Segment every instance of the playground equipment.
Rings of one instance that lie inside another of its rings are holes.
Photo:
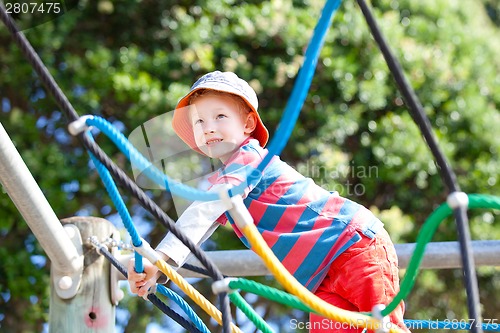
[[[226,280],[222,273],[206,254],[189,241],[168,217],[104,153],[86,130],[90,126],[94,126],[110,137],[128,158],[141,161],[141,157],[127,141],[104,120],[97,117],[79,117],[25,38],[16,28],[9,16],[0,6],[2,19],[50,92],[67,115],[71,123],[70,131],[80,139],[89,152],[131,236],[137,258],[142,255],[154,263],[222,326],[225,332],[239,332],[231,321],[229,307],[229,297],[263,331],[267,332],[271,329],[252,312],[234,289],[245,287],[234,280]],[[147,175],[175,194],[201,200],[212,200],[220,197],[228,203],[228,210],[245,235],[250,241],[267,267],[291,295],[287,296],[295,305],[306,311],[314,311],[337,321],[362,323],[360,326],[385,331],[384,319],[411,290],[426,246],[441,221],[450,214],[455,215],[459,237],[459,244],[468,297],[469,316],[477,323],[481,322],[477,284],[466,212],[467,208],[500,208],[499,198],[485,195],[468,195],[461,192],[456,182],[456,178],[440,150],[430,128],[430,124],[413,92],[403,76],[398,64],[385,43],[366,4],[360,0],[359,4],[409,106],[411,111],[435,157],[449,191],[448,203],[441,206],[429,219],[422,230],[400,292],[393,302],[383,309],[376,309],[369,315],[350,312],[329,305],[316,298],[295,281],[273,256],[254,228],[251,220],[238,195],[244,190],[239,187],[216,194],[202,192],[180,184],[150,167],[150,162],[143,158],[144,168],[152,171]],[[146,208],[190,249],[205,269],[203,273],[215,280],[214,291],[219,294],[221,312],[212,306],[163,261],[137,233],[126,208],[114,183],[113,177],[136,196]],[[263,170],[274,155],[279,155],[286,143],[297,119],[312,78],[316,61],[327,30],[341,1],[327,1],[306,54],[303,67],[300,72],[280,126],[269,146],[269,153],[257,170]],[[83,241],[79,240],[77,233],[78,228],[59,226],[52,212],[46,206],[42,211],[47,212],[41,220],[50,222],[53,234],[63,241],[57,245],[65,254],[60,254],[57,248],[47,251],[50,258],[55,257],[54,282],[58,297],[72,299],[78,292],[80,282],[83,278],[81,249]],[[54,240],[43,234],[43,228],[33,222],[37,217],[24,208],[27,204],[16,193],[17,187],[13,183],[6,186],[26,220],[45,248],[51,247]],[[18,161],[6,167],[2,183],[8,183],[14,168],[22,163]],[[203,325],[197,322],[195,326],[182,323],[185,328],[192,331],[205,331]],[[92,243],[102,255],[107,255],[105,246],[97,240]],[[89,313],[89,318],[95,320],[100,319],[102,314],[93,309]],[[471,324],[467,329],[480,333],[484,326]],[[42,198],[35,198],[32,202],[39,202],[40,207],[45,205]],[[140,260],[136,260],[136,270],[141,272]],[[7,154],[16,155],[6,145]],[[400,331],[395,328],[389,328],[393,332]],[[27,174],[26,169],[22,173],[21,177]],[[118,262],[111,262],[118,267]]]

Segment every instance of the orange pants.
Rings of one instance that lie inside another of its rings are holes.
[[[315,292],[318,297],[331,304],[342,309],[358,312],[371,312],[374,305],[381,304],[388,305],[399,290],[398,261],[392,241],[384,228],[372,238],[366,237],[360,232],[362,239],[344,252],[335,259],[327,275]],[[310,318],[310,333],[342,332],[347,333],[362,333],[363,327],[357,328],[356,322],[352,325],[339,323],[311,313]],[[390,315],[390,321],[409,333],[403,321],[404,305],[402,301]]]

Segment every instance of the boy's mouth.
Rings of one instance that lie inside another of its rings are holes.
[[[213,144],[218,143],[223,141],[223,139],[211,139],[207,141],[206,140],[206,145],[208,146]]]

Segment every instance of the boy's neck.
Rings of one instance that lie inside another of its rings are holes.
[[[230,158],[229,158],[224,162],[225,161],[220,161],[225,165],[226,165],[230,163],[233,159],[234,157],[241,147],[249,143],[251,141],[249,140],[256,139],[251,136],[250,136],[246,138],[241,144],[233,153]]]

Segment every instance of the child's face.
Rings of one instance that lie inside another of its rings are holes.
[[[243,110],[240,110],[238,103],[229,97],[210,95],[198,97],[193,103],[194,107],[190,109],[190,117],[196,143],[199,149],[208,156],[212,158],[219,158],[224,164],[231,156],[251,134],[255,128],[255,119],[254,115]]]

